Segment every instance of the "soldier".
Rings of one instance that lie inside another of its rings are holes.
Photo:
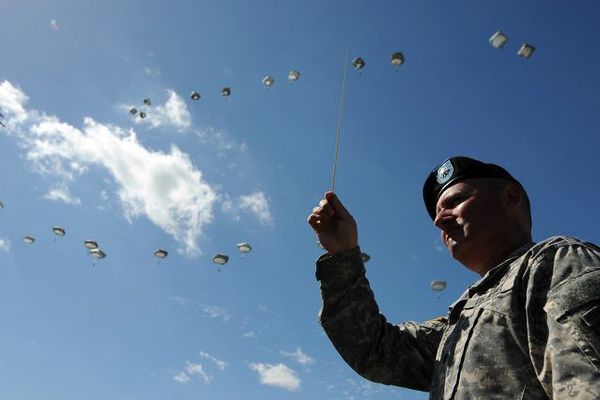
[[[450,308],[449,315],[420,323],[410,321],[393,325],[380,314],[367,280],[359,246],[356,222],[334,193],[328,192],[307,219],[327,253],[318,258],[316,276],[319,281],[323,303],[319,320],[338,352],[355,371],[369,380],[429,392],[431,399],[565,399],[600,399],[600,247],[569,237],[554,237],[535,243],[531,240],[531,215],[528,197],[522,185],[502,167],[465,157],[452,157],[433,170],[424,183],[423,194],[426,208],[452,257],[481,276]]]

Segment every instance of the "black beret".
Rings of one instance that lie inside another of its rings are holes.
[[[423,187],[423,196],[426,208],[432,220],[435,219],[437,201],[444,190],[456,182],[471,178],[480,178],[484,177],[505,179],[522,185],[503,168],[495,164],[487,163],[467,157],[458,156],[449,158],[434,169],[428,176]]]

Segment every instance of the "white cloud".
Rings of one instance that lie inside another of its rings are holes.
[[[213,376],[206,373],[202,365],[200,364],[190,362],[186,360],[186,365],[184,369],[175,375],[174,380],[180,383],[186,383],[190,381],[193,375],[197,375],[203,379],[205,383],[209,383],[213,380]]]
[[[77,205],[81,204],[81,200],[78,198],[71,195],[69,188],[65,185],[61,185],[53,189],[48,192],[44,197],[49,200],[54,201],[60,201],[64,202],[68,204]]]
[[[243,212],[251,214],[257,217],[262,224],[269,225],[273,224],[273,218],[270,212],[268,200],[264,192],[256,192],[252,194],[240,196],[235,202],[228,197],[226,197],[222,202],[222,208],[223,212],[231,214],[235,220],[239,220],[239,213]]]
[[[231,319],[232,315],[227,309],[226,307],[218,306],[204,305],[200,305],[202,316],[222,320],[223,322],[227,322]]]
[[[145,111],[147,114],[146,118],[134,117],[134,123],[148,125],[153,128],[163,127],[174,127],[181,131],[191,128],[191,116],[186,103],[174,90],[168,90],[168,98],[165,103],[161,105],[151,106]],[[136,105],[124,105],[120,108],[125,112],[129,113],[129,109]]]
[[[289,391],[295,391],[299,389],[301,382],[294,370],[281,363],[276,365],[259,363],[250,364],[250,368],[258,372],[260,381],[263,384],[283,388]]]
[[[135,132],[99,123],[90,118],[85,118],[83,128],[79,129],[35,110],[27,111],[24,106],[28,96],[9,82],[5,81],[0,84],[0,106],[10,124],[9,133],[15,135],[27,153],[27,159],[31,161],[37,173],[57,177],[65,190],[66,184],[93,166],[102,168],[109,172],[117,185],[117,193],[125,216],[130,222],[134,217],[144,216],[180,242],[184,251],[191,256],[201,252],[196,241],[204,229],[213,220],[212,207],[218,196],[214,189],[203,180],[201,171],[195,169],[188,155],[173,145],[168,153],[149,150],[138,142]],[[184,121],[184,117],[178,114],[174,92],[164,108],[172,121]],[[60,193],[56,192],[53,197],[59,197]]]
[[[59,25],[57,21],[55,19],[51,19],[49,23],[50,28],[55,29],[55,30],[59,29]]]
[[[228,364],[225,362],[216,358],[205,352],[200,352],[199,354],[200,356],[208,359],[214,362],[221,371],[222,371],[226,368]]]
[[[174,380],[181,383],[185,383],[189,382],[191,378],[190,377],[185,371],[180,371],[174,378]]]
[[[8,252],[10,249],[10,240],[6,238],[0,238],[0,251],[3,251]]]
[[[250,331],[245,333],[242,335],[244,338],[254,338],[256,335],[254,331]]]
[[[313,358],[306,354],[299,348],[297,348],[295,352],[289,353],[291,352],[280,351],[281,354],[285,356],[293,357],[298,363],[305,365],[314,363],[315,361]]]

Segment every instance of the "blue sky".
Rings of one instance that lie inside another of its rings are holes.
[[[336,190],[358,221],[360,246],[373,257],[366,268],[381,309],[390,321],[425,320],[444,314],[448,306],[476,276],[448,257],[421,201],[421,187],[428,172],[448,156],[466,155],[502,164],[526,186],[533,204],[534,239],[564,234],[599,243],[597,222],[600,218],[598,177],[600,54],[598,47],[600,6],[595,1],[549,2],[317,1],[296,3],[276,1],[5,1],[0,4],[0,108],[6,128],[0,127],[0,307],[4,328],[0,331],[0,398],[20,399],[233,399],[424,399],[427,394],[369,383],[350,370],[336,353],[316,321],[320,302],[313,261],[321,254],[305,218],[330,185],[345,50],[367,61],[361,74],[349,68]],[[85,239],[95,239],[108,257],[95,263],[82,244]],[[502,50],[491,47],[487,39],[499,29],[510,38]],[[433,279],[448,280],[448,289],[438,297],[428,287]],[[538,48],[529,60],[515,55],[523,41]],[[210,259],[217,252],[229,254],[230,262],[219,271]],[[388,60],[395,50],[405,53],[406,63],[395,69]],[[234,246],[247,240],[254,250],[242,258]],[[132,105],[148,113],[144,120],[127,113]],[[160,263],[152,254],[159,247],[170,252]],[[275,84],[267,89],[260,82],[265,75],[274,76]],[[286,80],[290,68],[301,72],[298,82]],[[65,227],[65,237],[54,236],[51,227]],[[188,98],[194,89],[203,95],[197,103]],[[37,238],[31,246],[22,242],[25,234]],[[231,97],[220,96],[223,86],[231,87]]]

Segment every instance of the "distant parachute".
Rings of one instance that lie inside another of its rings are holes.
[[[447,282],[444,280],[435,280],[431,282],[431,289],[436,292],[438,292],[437,297],[439,300],[440,298],[440,292],[445,290],[447,286]]]
[[[161,249],[157,249],[154,253],[154,256],[160,259],[163,259],[167,257],[168,253],[166,250]]]
[[[524,43],[518,51],[517,54],[522,57],[526,59],[530,57],[535,50],[535,47],[530,44],[526,43]]]
[[[92,249],[89,251],[90,255],[96,259],[103,259],[107,256],[106,255],[101,249],[97,248],[93,249]]]
[[[264,77],[262,81],[263,84],[268,87],[272,86],[274,82],[274,78],[268,75],[269,76]]]
[[[147,115],[146,112],[140,111],[140,113],[139,114],[140,118],[144,119]]]
[[[143,101],[144,104],[148,106],[152,105],[151,104],[151,102],[150,98],[144,98]]]
[[[23,237],[24,244],[25,243],[30,245],[33,244],[35,242],[35,238],[29,235],[27,235]]]
[[[291,81],[296,81],[298,80],[300,76],[300,72],[295,70],[290,70],[288,74],[288,79]]]
[[[135,107],[133,107],[129,109],[129,113],[132,115],[136,115],[138,111]]]
[[[201,98],[201,94],[199,92],[195,91],[193,91],[190,96],[191,99],[195,101],[197,101]]]
[[[64,228],[58,226],[54,226],[52,229],[53,233],[58,236],[65,236],[66,232]]]
[[[504,46],[508,39],[506,35],[502,32],[498,31],[492,35],[489,39],[490,44],[494,47],[497,48],[501,48]]]
[[[213,257],[212,262],[218,265],[218,270],[220,273],[221,269],[221,266],[225,265],[228,261],[229,260],[229,256],[222,254],[218,253]]]
[[[221,92],[222,96],[226,97],[230,96],[231,92],[231,89],[228,87],[224,87]]]
[[[236,246],[241,253],[247,253],[251,251],[252,249],[251,245],[250,244],[246,242],[243,242],[236,245]]]
[[[394,52],[391,56],[391,61],[392,65],[397,66],[399,66],[403,64],[405,60],[405,58],[402,52]]]
[[[367,263],[371,258],[367,253],[361,253],[362,258],[363,262],[363,263]]]
[[[354,67],[357,71],[363,69],[366,65],[366,63],[362,58],[358,57],[352,61],[353,68]]]
[[[1,124],[4,128],[5,127],[7,126],[1,121],[0,122],[0,126]],[[0,114],[0,118],[4,118],[4,116],[1,112]]]
[[[90,240],[85,240],[84,242],[84,246],[89,250],[91,250],[98,249],[98,245],[96,241]]]
[[[3,202],[0,201],[0,209],[4,208],[4,206]]]

